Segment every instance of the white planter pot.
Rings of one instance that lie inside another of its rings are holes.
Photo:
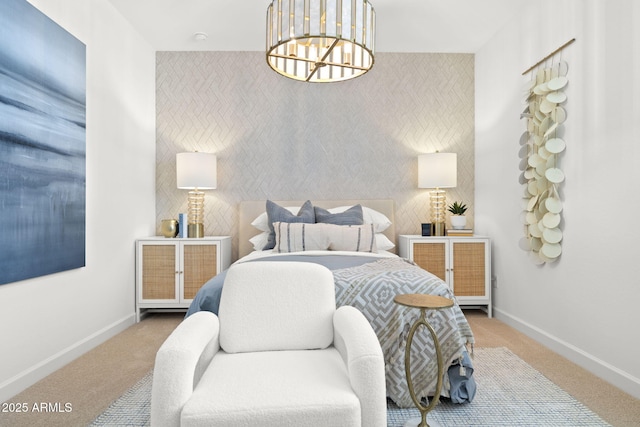
[[[453,229],[464,229],[466,225],[466,216],[460,215],[452,215],[450,218],[451,224]]]

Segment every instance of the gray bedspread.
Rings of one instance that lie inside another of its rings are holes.
[[[350,305],[359,309],[371,323],[380,341],[385,359],[387,394],[399,407],[410,407],[414,404],[407,388],[404,358],[406,341],[411,326],[420,315],[420,310],[400,305],[393,302],[394,295],[416,293],[442,296],[456,300],[450,289],[442,280],[412,263],[401,258],[385,258],[365,265],[337,270],[333,270],[336,287],[336,299],[338,305]],[[427,319],[436,332],[438,337],[445,368],[464,356],[466,343],[473,343],[473,334],[467,321],[457,303],[453,308],[427,312]],[[422,329],[414,337],[411,349],[411,370],[415,394],[419,398],[435,395],[437,366],[436,351],[429,334]]]
[[[272,262],[287,261],[314,262],[325,266],[333,271],[336,288],[336,306],[351,305],[359,309],[371,323],[380,341],[385,358],[387,387],[387,394],[399,407],[412,407],[413,403],[406,383],[404,360],[405,345],[410,327],[420,315],[419,310],[399,305],[393,302],[394,295],[408,293],[420,293],[444,296],[456,300],[450,288],[440,279],[409,261],[399,257],[368,257],[329,255],[287,255],[258,258],[247,262]],[[443,395],[448,396],[450,390],[458,389],[460,384],[450,384],[454,379],[446,374],[447,367],[461,361],[466,351],[466,345],[474,342],[472,331],[459,306],[455,304],[451,309],[429,312],[428,319],[438,335],[445,368],[445,389]],[[429,334],[418,332],[414,338],[411,354],[411,369],[415,392],[418,397],[434,396],[435,391],[437,366],[434,347]],[[186,315],[205,310],[217,314],[225,275],[224,271],[207,282],[196,295]],[[455,377],[456,381],[474,382],[469,376],[473,369],[469,369],[469,375],[465,378]]]

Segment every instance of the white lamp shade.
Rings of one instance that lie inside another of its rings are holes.
[[[457,154],[453,153],[433,153],[429,154],[423,154],[418,156],[418,188],[447,188],[456,187],[457,183]]]
[[[214,189],[217,187],[217,160],[215,154],[196,152],[187,152],[176,154],[176,169],[177,187],[181,189],[201,189],[199,190]]]

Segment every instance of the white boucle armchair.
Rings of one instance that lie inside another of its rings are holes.
[[[234,265],[228,270],[222,293],[218,317],[210,312],[198,312],[186,318],[166,340],[157,353],[152,386],[151,426],[207,426],[226,427],[259,426],[264,427],[342,426],[386,427],[386,399],[384,362],[381,347],[369,323],[357,309],[347,306],[336,309],[334,283],[331,271],[317,264],[285,261],[275,262],[254,261]]]

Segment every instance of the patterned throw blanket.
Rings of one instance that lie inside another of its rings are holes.
[[[407,260],[400,258],[384,258],[377,261],[354,267],[333,270],[336,287],[337,306],[350,305],[359,309],[371,323],[381,344],[385,359],[387,395],[400,407],[414,407],[407,385],[404,362],[406,341],[411,326],[420,315],[420,310],[400,305],[393,302],[394,295],[420,293],[441,296],[455,300],[453,293],[442,280]],[[446,370],[455,360],[460,358],[466,349],[465,344],[473,344],[474,340],[471,329],[459,306],[455,304],[451,309],[427,311],[427,319],[438,335],[446,374]],[[416,396],[420,398],[434,395],[436,386],[437,361],[435,347],[426,328],[420,328],[414,337],[411,352],[411,372]],[[443,390],[448,385],[445,380]]]

